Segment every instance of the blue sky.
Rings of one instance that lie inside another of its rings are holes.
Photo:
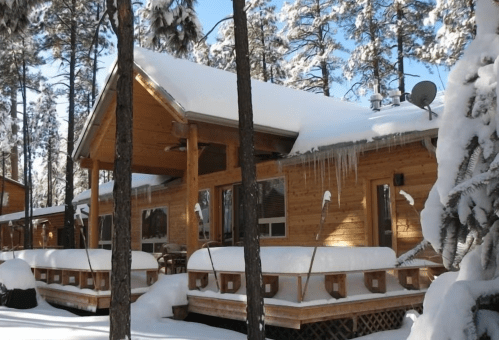
[[[205,32],[209,31],[218,21],[232,14],[232,0],[198,0],[196,7],[197,14]],[[431,74],[426,67],[420,63],[413,61],[405,60],[405,69],[406,73],[419,75],[421,77],[406,77],[406,91],[410,92],[414,85],[420,81],[427,80],[433,81],[437,86],[438,91],[443,91],[447,80],[448,72],[445,67],[439,67],[431,66]],[[351,85],[348,81],[343,84],[333,84],[332,95],[341,98],[347,92]],[[111,56],[104,59],[99,79],[102,86],[109,67],[116,56]],[[211,34],[208,40],[211,44],[215,41],[217,30],[216,28]],[[284,0],[273,0],[273,2],[279,10]],[[362,98],[361,105],[369,106],[368,98]],[[347,46],[351,48],[354,45],[350,42]],[[341,57],[348,58],[348,54],[343,54]],[[397,82],[393,82],[393,87],[397,86]]]

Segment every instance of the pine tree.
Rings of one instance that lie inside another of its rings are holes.
[[[251,78],[258,79],[266,82],[281,83],[284,78],[283,57],[285,51],[283,39],[278,36],[277,17],[275,13],[275,5],[272,5],[270,0],[252,0],[247,3],[246,9],[248,25],[248,37],[250,56]],[[235,51],[234,24],[233,20],[228,20],[221,24],[218,34],[217,41],[211,47],[211,52],[214,60],[212,63],[215,67],[230,71],[234,73],[236,69],[235,60]]]
[[[421,55],[425,60],[433,63],[446,65],[450,67],[456,63],[462,55],[466,47],[476,36],[476,25],[475,14],[476,0],[448,0],[444,1],[437,1],[434,9],[429,13],[428,17],[427,24],[432,24],[438,28],[435,42],[422,46]]]
[[[41,0],[0,0],[0,35],[7,35],[16,34],[20,33],[23,29],[27,27],[30,21],[29,18],[31,12],[36,5],[42,2]]]
[[[338,19],[338,13],[336,9],[337,1],[333,0],[295,0],[293,4],[284,4],[281,11],[281,18],[284,22],[283,35],[289,45],[288,53],[292,56],[287,68],[289,77],[284,84],[297,88],[318,93],[322,93],[326,96],[330,96],[333,82],[341,83],[341,79],[335,72],[341,68],[342,60],[336,55],[340,51],[345,51],[344,47],[335,38],[337,31],[335,23]]]
[[[192,45],[198,38],[202,36],[202,27],[198,19],[194,9],[195,0],[148,0],[146,7],[140,12],[144,23],[147,28],[146,39],[141,45],[157,51],[162,51],[181,56],[186,56],[192,49]]]
[[[391,58],[391,47],[389,39],[389,26],[384,16],[384,11],[390,4],[385,0],[365,0],[359,1],[353,0],[343,1],[339,10],[342,14],[342,25],[348,38],[354,40],[356,45],[344,67],[344,74],[347,79],[355,81],[345,97],[349,98],[358,98],[358,96],[364,94],[369,88],[376,87],[375,91],[385,95],[389,86],[388,84],[395,71]]]

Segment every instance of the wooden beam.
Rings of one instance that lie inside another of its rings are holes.
[[[180,122],[186,123],[187,121],[184,116],[177,111],[170,103],[168,100],[166,100],[162,94],[160,94],[155,85],[138,72],[135,77],[135,78],[140,85],[156,100],[171,114],[173,118]]]
[[[239,165],[239,151],[237,146],[233,144],[230,144],[226,146],[226,168],[227,170],[237,168]]]
[[[99,203],[98,199],[99,195],[99,160],[93,160],[92,172],[91,181],[91,193],[90,216],[90,222],[88,230],[88,247],[92,249],[98,248],[99,236],[98,238],[99,232],[98,224],[99,212]]]
[[[163,175],[168,175],[174,177],[183,177],[185,171],[183,170],[175,169],[160,167],[140,165],[132,165],[132,172],[137,173],[141,173]],[[88,158],[80,158],[80,165],[82,168],[91,169],[92,167],[92,160]],[[99,166],[100,170],[113,170],[113,163],[107,162],[99,162]]]
[[[227,145],[234,145],[239,146],[239,132],[237,128],[230,127],[207,123],[198,123],[198,141],[204,143],[211,143]],[[293,145],[295,138],[277,136],[259,132],[255,132],[255,149],[258,150],[272,152],[277,152],[285,154],[289,153]],[[172,135],[177,138],[187,138],[188,131],[189,127],[185,124],[173,122],[172,129]]]
[[[187,140],[187,170],[186,174],[187,190],[187,209],[186,213],[187,221],[187,259],[191,256],[194,251],[198,249],[198,226],[197,219],[194,212],[194,207],[198,200],[198,133],[197,135],[198,129],[196,125],[191,125],[189,128],[189,137]]]

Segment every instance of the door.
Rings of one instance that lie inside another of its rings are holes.
[[[379,180],[375,180],[371,181],[372,226],[372,235],[373,245],[377,246],[394,248],[394,231],[393,224],[394,226],[393,215],[393,191],[390,179],[383,179]]]
[[[228,186],[221,189],[221,215],[222,237],[222,244],[225,246],[232,246],[234,238],[233,225],[233,191],[234,191],[232,186]]]

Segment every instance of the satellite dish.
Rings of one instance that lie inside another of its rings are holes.
[[[436,97],[437,89],[436,85],[430,81],[424,81],[417,83],[414,87],[409,97],[408,95],[408,101],[417,106],[425,110],[427,106],[430,113],[429,117],[430,121],[432,118],[432,114],[436,114],[431,111],[430,105]]]

